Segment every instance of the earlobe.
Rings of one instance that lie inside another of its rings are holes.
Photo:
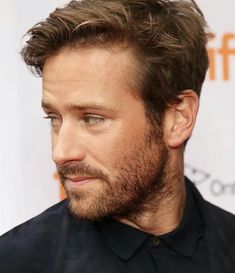
[[[199,100],[197,94],[192,90],[184,90],[179,97],[181,101],[174,105],[170,105],[166,112],[165,119],[165,141],[167,145],[171,148],[178,148],[183,145],[187,139],[191,136],[195,123],[199,104]]]

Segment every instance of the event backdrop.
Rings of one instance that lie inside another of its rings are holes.
[[[43,114],[40,108],[41,92],[41,80],[32,76],[25,66],[19,55],[22,44],[22,38],[27,29],[40,20],[44,18],[57,6],[65,4],[63,0],[31,0],[0,0],[0,82],[1,91],[0,110],[1,131],[0,138],[0,183],[1,187],[0,210],[0,234],[36,215],[60,200],[60,188],[55,176],[55,168],[51,160],[50,149],[50,132],[48,123],[42,119]],[[186,162],[185,172],[196,184],[204,196],[213,203],[235,213],[235,23],[234,18],[235,0],[216,1],[210,0],[197,0],[204,12],[210,26],[216,37],[209,43],[208,50],[210,58],[210,67],[202,93],[200,110],[196,127],[186,150]]]

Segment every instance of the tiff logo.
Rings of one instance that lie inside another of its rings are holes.
[[[231,64],[232,54],[233,56],[233,60],[235,60],[235,35],[234,33],[226,33],[222,36],[221,43],[221,47],[219,48],[208,47],[208,52],[210,64],[208,72],[208,76],[209,80],[216,80],[218,77],[218,70],[222,69],[221,70],[222,74],[222,78],[224,81],[228,81],[231,79],[231,75],[233,74],[231,71]],[[217,65],[217,58],[218,56],[222,58],[222,66]],[[234,43],[233,46],[231,45],[232,41]]]

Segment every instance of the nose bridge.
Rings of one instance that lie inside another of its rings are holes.
[[[62,164],[69,161],[79,161],[83,160],[85,156],[85,151],[83,143],[82,145],[81,137],[79,137],[78,129],[75,128],[72,124],[68,123],[63,123],[58,133],[52,138],[53,146],[52,157],[56,164]]]

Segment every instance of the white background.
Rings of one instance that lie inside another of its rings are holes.
[[[55,170],[50,157],[50,137],[49,126],[42,118],[43,114],[40,108],[41,94],[41,80],[32,76],[25,66],[19,55],[23,36],[30,27],[45,17],[56,7],[66,2],[61,0],[42,0],[38,1],[20,0],[0,0],[0,83],[0,124],[1,128],[0,139],[0,184],[1,188],[0,209],[0,234],[36,215],[51,205],[59,201],[59,190],[58,183],[52,178]],[[208,77],[203,89],[201,101],[201,106],[196,127],[193,136],[186,149],[186,174],[197,183],[199,189],[208,200],[230,211],[235,213],[235,80],[235,54],[229,56],[230,70],[230,81],[223,81],[222,58],[218,51],[222,44],[222,36],[227,32],[235,34],[234,12],[235,0],[216,1],[210,0],[199,0],[198,3],[202,9],[212,30],[216,33],[216,38],[208,45],[216,51],[216,79],[212,81]],[[235,49],[235,38],[229,42],[229,47]]]

